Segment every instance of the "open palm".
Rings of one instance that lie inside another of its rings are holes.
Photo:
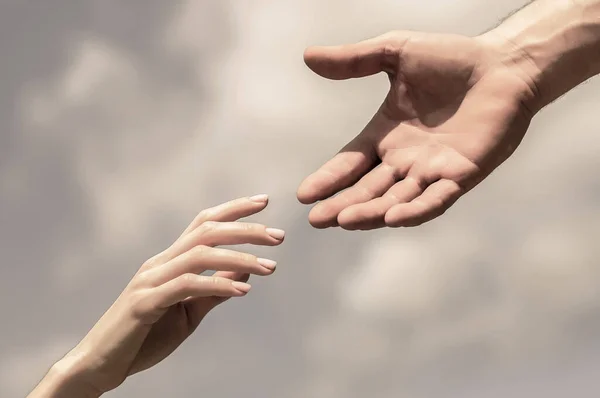
[[[308,220],[317,228],[340,226],[346,229],[368,229],[419,225],[441,215],[464,194],[480,182],[513,153],[526,132],[533,114],[526,104],[536,93],[535,87],[523,70],[510,63],[496,47],[479,39],[455,35],[400,32],[391,33],[353,45],[309,48],[305,54],[305,62],[315,73],[330,79],[356,78],[386,72],[390,79],[390,90],[382,105],[367,126],[331,160],[303,181],[298,191],[298,199],[305,204],[323,200],[312,209]]]

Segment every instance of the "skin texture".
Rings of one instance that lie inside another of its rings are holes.
[[[317,47],[308,49],[305,54],[306,64],[316,73],[329,79],[343,79],[367,76],[383,71],[390,76],[390,90],[379,110],[365,128],[331,160],[304,181],[298,191],[298,198],[304,204],[326,199],[312,209],[308,218],[313,226],[321,228],[339,225],[346,229],[371,229],[385,227],[416,226],[441,215],[464,194],[480,182],[513,153],[523,138],[533,115],[526,103],[535,96],[535,86],[525,72],[503,62],[501,54],[477,39],[454,35],[444,35],[398,31],[354,45],[335,47]]]
[[[300,203],[311,204],[320,201],[310,212],[309,221],[316,229],[338,226],[349,230],[416,226],[439,217],[467,192],[476,186],[512,155],[522,140],[535,113],[550,102],[598,72],[600,1],[540,0],[520,11],[495,30],[474,38],[456,35],[397,31],[353,45],[308,48],[303,56],[307,66],[319,76],[336,80],[363,77],[383,72],[389,75],[390,89],[381,106],[365,128],[328,162],[302,182],[297,193]]]
[[[319,75],[336,80],[362,77],[384,72],[390,77],[390,89],[382,105],[363,131],[332,159],[299,186],[298,197],[303,204],[321,201],[309,214],[310,223],[319,228],[338,226],[348,229],[371,229],[385,227],[416,226],[440,216],[462,196],[488,176],[516,150],[536,112],[577,85],[600,72],[600,0],[538,0],[486,34],[473,38],[456,35],[397,31],[353,45],[309,48],[305,54],[306,64]],[[274,246],[283,242],[284,232],[261,225],[236,222],[239,218],[258,213],[267,206],[267,196],[240,199],[203,211],[169,248],[145,262],[121,295],[81,342],[51,369],[28,398],[97,397],[117,387],[130,375],[154,366],[173,352],[198,326],[207,313],[229,298],[244,296],[251,288],[246,282],[250,274],[267,276],[273,272],[275,263],[242,253],[220,249],[215,246],[245,243]],[[217,271],[212,277],[198,276],[207,269]]]
[[[259,224],[236,222],[240,218],[260,212],[267,204],[266,194],[253,198],[242,198],[201,212],[179,238],[167,249],[145,262],[119,297],[81,342],[54,367],[30,397],[96,397],[119,386],[128,376],[154,366],[169,355],[194,332],[208,312],[231,297],[243,297],[251,288],[246,282],[251,274],[263,276],[271,275],[275,269],[275,261],[257,258],[253,255],[215,247],[221,245],[245,244],[275,246],[283,242],[285,232]],[[207,270],[218,271],[212,276],[198,275]]]

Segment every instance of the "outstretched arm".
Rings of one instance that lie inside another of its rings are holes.
[[[521,60],[523,68],[529,70],[537,87],[537,101],[532,105],[536,111],[542,108],[588,79],[600,73],[600,0],[539,0],[532,3],[508,19],[498,27],[481,36],[481,40],[500,46],[503,52],[507,54],[509,60]]]
[[[525,135],[532,117],[542,108],[577,85],[600,72],[600,0],[538,0],[519,11],[493,30],[474,38],[450,34],[435,34],[407,31],[396,31],[357,44],[333,47],[313,47],[306,50],[305,61],[312,70],[323,77],[336,80],[363,77],[382,72],[389,74],[390,89],[382,105],[367,126],[332,159],[303,181],[298,190],[298,199],[307,205],[321,200],[310,212],[309,221],[317,228],[340,226],[346,229],[370,229],[384,227],[416,226],[440,216],[463,195],[482,181],[513,153]]]
[[[268,246],[277,246],[284,241],[284,231],[259,224],[238,221],[238,219],[258,213],[267,206],[268,199],[265,194],[252,197],[242,198],[202,211],[175,242],[168,248],[145,262],[122,293],[81,342],[62,359],[57,362],[28,398],[95,398],[117,387],[129,376],[152,367],[174,352],[195,330],[210,311],[231,297],[244,297],[250,288],[246,282],[250,275],[268,276],[274,273],[276,262],[249,254],[221,248],[216,246],[245,244]],[[210,276],[201,275],[206,271],[216,271]]]

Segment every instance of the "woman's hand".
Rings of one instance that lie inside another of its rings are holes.
[[[120,296],[81,342],[55,366],[55,373],[49,372],[66,388],[72,389],[70,394],[49,384],[47,391],[52,393],[36,395],[35,390],[31,396],[59,397],[98,396],[117,387],[130,375],[152,367],[172,353],[197,327],[210,310],[231,297],[245,296],[251,288],[246,282],[250,274],[266,276],[273,273],[276,262],[258,258],[253,255],[215,247],[222,245],[246,244],[275,246],[282,243],[285,234],[282,230],[268,228],[263,225],[235,221],[240,218],[260,212],[267,206],[267,195],[260,195],[255,197],[238,199],[201,212],[179,238],[167,249],[144,263]],[[209,270],[217,271],[211,276],[198,275]],[[44,388],[44,381],[38,388]]]

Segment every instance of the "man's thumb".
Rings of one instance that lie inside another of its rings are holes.
[[[354,44],[335,46],[317,46],[307,48],[304,54],[304,59],[307,66],[316,73],[323,77],[336,80],[365,77],[384,71],[392,73],[396,71],[402,47],[406,40],[401,34],[394,32]]]

